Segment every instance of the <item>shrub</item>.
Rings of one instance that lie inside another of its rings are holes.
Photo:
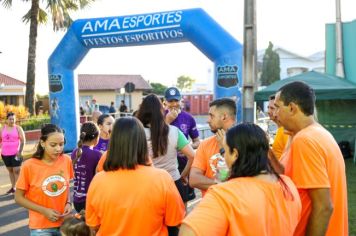
[[[41,129],[41,127],[45,124],[50,123],[50,118],[48,115],[44,115],[40,117],[39,116],[35,117],[31,117],[30,119],[23,120],[18,123],[20,124],[24,131],[32,130]]]
[[[2,120],[6,120],[6,117],[7,113],[11,111],[12,112],[16,115],[17,120],[20,120],[29,118],[29,114],[30,115],[28,111],[24,106],[20,105],[21,106],[8,105],[4,105],[4,103],[0,101],[0,119]]]

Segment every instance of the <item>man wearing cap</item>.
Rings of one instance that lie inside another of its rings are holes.
[[[166,89],[165,94],[165,102],[167,110],[166,111],[166,122],[171,125],[175,126],[180,129],[187,139],[190,137],[192,140],[192,147],[195,149],[199,147],[200,141],[199,135],[194,118],[190,114],[186,112],[181,110],[180,103],[182,97],[179,90],[175,87],[171,87]],[[185,167],[187,162],[187,158],[179,152],[177,157],[179,166],[179,171],[182,172]],[[189,187],[189,200],[195,199],[194,189]]]

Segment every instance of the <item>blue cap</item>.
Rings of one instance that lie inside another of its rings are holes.
[[[165,99],[168,101],[175,100],[179,100],[177,101],[181,100],[181,95],[179,91],[176,87],[169,87],[171,88],[167,88],[165,92]]]

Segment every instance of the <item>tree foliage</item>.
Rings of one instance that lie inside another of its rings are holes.
[[[44,23],[48,22],[48,16],[51,16],[52,24],[54,32],[55,31],[68,28],[71,24],[73,22],[69,14],[70,11],[76,11],[90,5],[90,4],[96,0],[63,0],[51,1],[53,0],[42,1],[45,8],[41,8],[39,0],[31,0],[31,7],[27,13],[22,17],[23,22],[30,23],[29,44],[28,52],[27,73],[25,104],[31,114],[34,114],[35,110],[35,82],[36,76],[35,71],[37,40],[38,25]],[[0,3],[6,8],[11,8],[12,4],[12,0],[0,0]],[[29,0],[23,0],[26,4]]]
[[[274,82],[278,80],[280,80],[280,61],[279,54],[273,50],[273,46],[272,42],[269,42],[269,45],[265,52],[263,59],[262,69],[261,80],[261,85],[263,86],[267,86]]]
[[[150,84],[152,88],[152,93],[153,93],[157,95],[164,95],[164,93],[167,88],[168,87],[160,83],[150,83]]]
[[[183,75],[177,78],[177,85],[176,85],[179,89],[183,91],[183,90],[187,90],[191,89],[193,84],[195,81],[196,80],[188,76],[183,76]]]

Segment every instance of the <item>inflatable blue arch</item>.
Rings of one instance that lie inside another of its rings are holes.
[[[66,140],[65,151],[72,151],[76,146],[80,128],[79,117],[78,83],[74,75],[74,71],[91,48],[136,46],[185,42],[190,42],[214,63],[214,98],[231,97],[236,97],[238,111],[237,120],[242,121],[242,98],[241,94],[242,80],[241,74],[242,62],[242,45],[215,21],[203,10],[198,9],[177,10],[134,15],[76,20],[71,26],[48,60],[49,86],[49,91],[51,118],[51,122],[59,126],[65,130],[65,136]]]

